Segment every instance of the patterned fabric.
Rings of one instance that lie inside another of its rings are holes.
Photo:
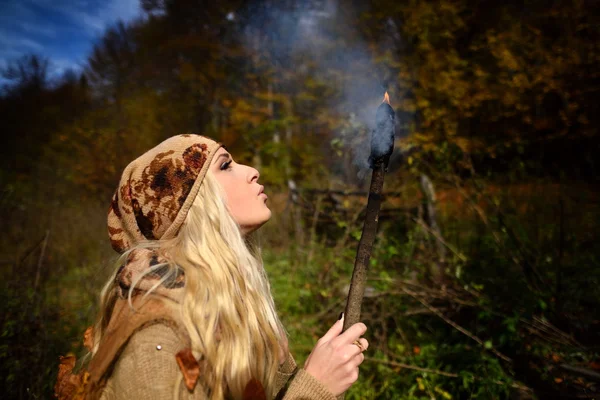
[[[185,134],[169,138],[133,161],[124,169],[119,186],[113,196],[108,215],[108,227],[112,248],[121,253],[132,246],[137,241],[145,239],[151,240],[168,239],[175,236],[185,218],[214,155],[221,144],[203,136],[190,134]]]
[[[147,240],[170,239],[176,236],[198,192],[199,188],[215,154],[222,145],[207,137],[191,134],[184,134],[169,138],[131,162],[125,169],[121,177],[119,185],[113,196],[108,213],[108,231],[112,247],[119,253],[123,253],[140,241]],[[120,269],[116,278],[121,288],[122,297],[126,296],[133,282],[151,266],[165,262],[156,251],[149,249],[137,249],[130,253],[126,262]],[[149,274],[136,286],[136,290],[147,291],[170,270],[165,266]],[[183,287],[183,276],[179,274],[171,277],[164,282],[158,293],[164,295],[165,289],[177,289]],[[168,297],[176,297],[172,291]]]
[[[128,256],[127,260],[120,267],[115,279],[120,288],[120,297],[123,298],[127,297],[131,287],[135,284],[135,288],[132,296],[146,292],[153,288],[157,282],[170,273],[160,286],[154,288],[154,293],[178,301],[183,294],[184,278],[182,271],[177,269],[172,272],[167,265],[161,266],[148,273],[149,268],[160,263],[166,263],[165,259],[161,257],[157,250],[151,249],[134,249]],[[136,282],[143,274],[143,278]]]

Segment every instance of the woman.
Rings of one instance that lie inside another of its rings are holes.
[[[87,389],[87,398],[116,399],[260,399],[264,398],[303,399],[333,399],[344,392],[356,381],[368,342],[360,336],[366,331],[365,324],[358,323],[343,333],[341,319],[319,340],[302,368],[298,368],[288,351],[286,334],[277,316],[258,248],[248,240],[248,235],[269,220],[271,213],[266,204],[267,197],[258,181],[259,173],[254,168],[236,163],[221,145],[206,137],[188,134],[169,138],[132,162],[125,169],[109,210],[108,226],[112,247],[121,254],[118,270],[103,289],[100,318],[95,328]]]

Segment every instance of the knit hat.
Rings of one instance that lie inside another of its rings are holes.
[[[184,134],[169,138],[131,162],[125,169],[121,177],[119,185],[113,196],[108,213],[108,231],[112,247],[119,253],[123,253],[140,241],[147,240],[169,239],[176,236],[198,192],[199,188],[215,154],[222,145],[207,137],[191,134]],[[117,275],[117,279],[123,290],[128,289],[136,274],[144,272],[148,267],[164,261],[159,259],[156,252],[149,250],[135,250],[130,256]],[[152,274],[146,278],[161,278]]]
[[[112,247],[121,254],[138,241],[146,239],[150,240],[167,239],[174,237],[185,219],[197,193],[214,155],[221,144],[203,136],[190,134],[184,134],[169,138],[131,162],[124,170],[118,187],[113,196],[108,215],[108,229]]]

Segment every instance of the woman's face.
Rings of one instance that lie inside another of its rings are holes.
[[[243,234],[249,233],[257,229],[270,219],[271,215],[271,210],[266,206],[267,195],[263,193],[263,186],[258,183],[259,172],[254,168],[234,162],[230,154],[221,146],[216,153],[209,168],[217,180],[225,191],[228,209],[236,222],[240,225]]]

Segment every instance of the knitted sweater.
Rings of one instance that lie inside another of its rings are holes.
[[[176,354],[185,347],[185,343],[170,325],[159,323],[144,328],[133,335],[120,356],[109,379],[102,393],[101,400],[133,400],[137,399],[152,400],[164,400],[173,398],[175,385],[182,375],[176,361]],[[336,398],[327,388],[303,369],[298,369],[283,398],[285,400],[335,400]],[[295,361],[289,353],[287,360],[281,365],[277,374],[276,385],[276,393],[280,391],[290,378],[296,366]],[[206,398],[200,390],[194,390],[191,394],[182,383],[179,390],[181,400],[200,400]]]

